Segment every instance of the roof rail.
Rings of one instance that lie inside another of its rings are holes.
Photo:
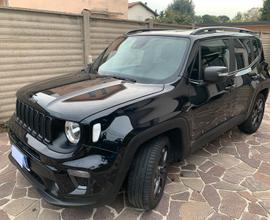
[[[159,28],[146,28],[144,29],[137,29],[127,32],[126,35],[129,35],[139,33],[153,31],[160,31],[171,30],[173,29]]]
[[[243,33],[256,34],[258,34],[255,32],[247,29],[241,28],[230,27],[222,26],[215,26],[213,27],[207,27],[199,28],[195,30],[190,34],[193,35],[198,35],[203,34],[216,33],[218,31],[227,31]]]

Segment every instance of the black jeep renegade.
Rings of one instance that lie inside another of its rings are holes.
[[[180,160],[233,127],[238,126],[244,132],[250,134],[258,129],[262,120],[270,83],[268,65],[265,61],[261,42],[255,33],[242,29],[219,27],[212,27],[183,32],[179,31],[145,30],[132,31],[114,41],[87,69],[75,74],[71,74],[26,86],[17,92],[16,112],[9,121],[9,134],[12,145],[10,159],[28,180],[33,184],[49,203],[64,206],[101,205],[113,201],[122,187],[126,188],[129,202],[137,208],[152,209],[157,205],[162,196],[167,174],[166,169],[168,163]]]

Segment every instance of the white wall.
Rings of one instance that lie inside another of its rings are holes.
[[[85,9],[97,11],[106,11],[114,13],[119,13],[119,15],[114,17],[125,19],[127,18],[128,4],[128,0],[8,0],[9,2],[9,6],[12,7],[20,7],[24,8],[44,10],[64,12],[75,13],[81,13],[83,9]]]
[[[141,5],[136,5],[134,6],[130,8],[129,7],[128,14],[128,19],[130,20],[145,21],[146,19],[150,19],[154,17],[154,14],[149,11],[144,7]]]

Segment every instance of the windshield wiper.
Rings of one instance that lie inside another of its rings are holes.
[[[131,78],[119,76],[112,76],[113,78],[126,81],[135,82],[136,82],[136,80]]]
[[[121,80],[132,82],[134,82],[135,84],[136,80],[135,79],[126,77],[125,76],[113,75],[102,75],[105,77],[111,77],[116,79]]]

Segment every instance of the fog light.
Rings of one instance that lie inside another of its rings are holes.
[[[92,142],[94,142],[94,143],[98,141],[100,137],[101,131],[101,124],[99,123],[97,124],[95,124],[92,129]]]

